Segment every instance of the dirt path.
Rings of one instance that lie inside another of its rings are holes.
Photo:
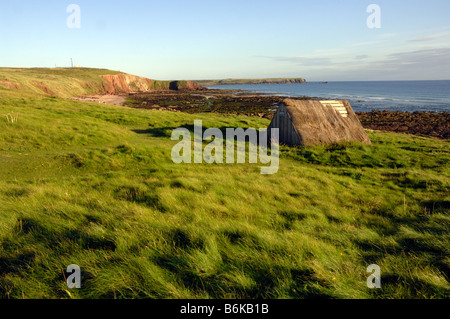
[[[93,102],[107,104],[117,105],[121,106],[126,100],[126,96],[124,95],[87,95],[87,96],[72,98],[72,100],[87,102]]]

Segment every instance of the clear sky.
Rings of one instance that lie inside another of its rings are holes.
[[[282,77],[304,77],[309,81],[358,80],[417,80],[450,79],[450,0],[444,0],[269,0],[169,0],[129,0],[125,1],[105,0],[52,0],[0,0],[0,67],[57,67],[70,66],[70,57],[76,65],[112,69],[160,80]],[[81,28],[69,28],[66,22],[70,14],[65,11],[70,4],[78,4],[81,10]],[[368,28],[367,20],[370,15],[366,8],[371,4],[377,4],[381,9],[381,28]]]

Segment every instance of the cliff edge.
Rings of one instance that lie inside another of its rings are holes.
[[[139,93],[157,90],[165,90],[188,91],[201,91],[207,89],[194,82],[190,81],[159,81],[137,76],[123,73],[114,75],[99,75],[104,79],[103,86],[103,93],[111,94],[128,93]]]
[[[147,92],[158,90],[197,91],[208,90],[193,81],[160,81],[137,76],[121,72],[104,69],[80,68],[0,68],[0,93],[5,96],[18,96],[23,97],[40,95],[67,98],[96,94],[119,94]]]

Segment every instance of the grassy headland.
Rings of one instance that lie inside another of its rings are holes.
[[[278,84],[301,83],[306,83],[306,80],[302,78],[266,78],[264,79],[231,79],[209,80],[196,80],[195,82],[203,86],[209,86],[230,85],[235,85],[258,84]]]
[[[10,96],[22,98],[40,96],[52,96],[64,98],[89,94],[101,93],[104,81],[99,75],[118,75],[120,72],[101,69],[77,68],[57,68],[53,69],[43,68],[0,68],[0,93],[2,97]]]
[[[260,175],[260,164],[173,164],[170,150],[177,142],[170,139],[172,130],[181,126],[191,127],[195,119],[203,120],[203,127],[267,127],[270,120],[236,115],[208,113],[190,114],[78,102],[36,92],[1,88],[0,94],[0,298],[380,298],[449,298],[450,152],[448,141],[392,133],[368,132],[374,146],[351,144],[296,148],[281,147],[280,170],[276,175]],[[83,272],[82,289],[68,290],[64,271],[69,264],[79,264]],[[367,265],[377,263],[382,269],[382,289],[371,290],[366,287]],[[57,74],[36,72],[32,75],[48,85]],[[20,72],[14,75],[22,87],[35,80]],[[73,88],[72,80],[54,79],[63,88]],[[74,94],[82,95],[83,82],[79,83]]]
[[[0,93],[4,96],[20,96],[21,98],[39,96],[49,96],[63,98],[67,98],[91,94],[100,94],[104,93],[113,94],[128,93],[136,91],[145,92],[151,90],[172,90],[201,89],[197,84],[190,81],[161,81],[143,78],[116,71],[102,69],[86,68],[0,68]]]

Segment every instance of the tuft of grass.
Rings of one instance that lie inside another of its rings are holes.
[[[6,119],[8,124],[13,124],[17,123],[18,119],[18,116],[10,113],[6,115]]]

